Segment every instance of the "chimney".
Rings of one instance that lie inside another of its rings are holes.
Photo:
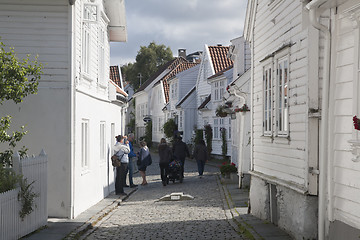
[[[181,57],[185,58],[186,60],[186,49],[178,49],[178,56]]]
[[[222,46],[222,44],[217,44],[217,46]]]

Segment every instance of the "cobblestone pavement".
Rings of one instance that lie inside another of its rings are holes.
[[[148,185],[144,186],[139,186],[138,190],[134,193],[116,209],[95,226],[93,230],[86,238],[87,240],[104,239],[204,239],[243,239],[229,223],[225,215],[222,199],[216,179],[216,173],[219,169],[209,166],[205,166],[205,175],[202,179],[197,176],[196,163],[192,161],[186,161],[185,166],[185,176],[183,184],[177,181],[166,186],[162,186],[160,178],[157,154],[153,153],[153,164],[148,167],[147,174]],[[193,196],[194,200],[170,201],[158,201],[161,197],[176,192],[181,192]],[[138,173],[136,173],[134,181],[137,184],[142,182]]]

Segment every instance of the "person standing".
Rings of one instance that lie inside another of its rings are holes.
[[[204,140],[200,140],[198,144],[195,147],[193,154],[193,156],[196,160],[198,168],[199,177],[202,178],[204,170],[205,163],[208,161],[208,154],[206,145]]]
[[[183,178],[184,176],[184,170],[185,158],[190,156],[188,148],[186,144],[182,141],[182,137],[177,137],[173,146],[173,149],[172,149],[174,157],[179,161],[181,162],[181,174]]]
[[[150,152],[145,141],[141,141],[140,144],[141,148],[139,152],[139,156],[138,156],[140,161],[138,167],[140,174],[142,177],[142,182],[141,184],[142,186],[147,185],[146,174],[146,169],[149,163],[146,161],[150,155]]]
[[[128,141],[123,136],[119,135],[116,138],[117,142],[114,146],[114,154],[115,154],[119,157],[121,164],[119,167],[116,167],[115,191],[116,195],[127,195],[124,191],[124,187],[126,183],[126,178],[127,166],[129,161],[128,156],[129,151],[130,153],[130,148],[128,144]]]
[[[133,183],[133,169],[134,167],[133,162],[133,158],[137,157],[133,150],[133,145],[134,135],[131,133],[130,133],[127,138],[129,142],[130,152],[128,155],[129,159],[128,169],[129,183],[130,187],[132,188],[137,187],[137,185]]]
[[[158,151],[160,159],[159,163],[160,171],[161,178],[163,186],[166,186],[167,182],[167,178],[169,167],[169,162],[171,161],[172,153],[170,147],[167,145],[166,140],[165,138],[162,138],[158,147]]]

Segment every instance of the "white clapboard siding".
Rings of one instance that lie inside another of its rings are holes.
[[[282,1],[274,9],[269,9],[268,1],[258,1],[254,32],[254,61],[255,67],[254,71],[253,94],[253,145],[254,170],[272,177],[275,177],[284,181],[291,182],[306,188],[307,178],[307,148],[306,143],[307,133],[307,104],[308,96],[307,73],[307,65],[308,45],[306,31],[303,31],[302,22],[302,7],[300,2],[296,1]],[[290,130],[289,139],[274,137],[274,140],[268,137],[263,137],[263,124],[262,120],[263,116],[263,70],[261,60],[285,44],[293,44],[289,50],[290,71],[289,90],[289,128]]]
[[[8,239],[6,240],[17,239],[26,235],[47,224],[47,219],[48,215],[47,210],[47,157],[43,151],[39,156],[36,157],[26,158],[20,161],[20,169],[22,169],[22,173],[28,184],[32,183],[32,192],[39,194],[39,196],[34,199],[34,211],[29,215],[25,216],[24,220],[20,219],[19,212],[21,209],[21,204],[18,200],[19,187],[4,193],[0,193],[0,239]],[[18,161],[15,156],[14,161]]]
[[[350,147],[348,141],[352,139],[353,125],[352,126],[353,106],[353,102],[356,98],[353,95],[353,82],[358,81],[354,76],[354,71],[358,68],[354,53],[356,52],[355,44],[360,44],[355,41],[356,34],[350,19],[342,14],[338,14],[336,19],[334,35],[335,43],[335,68],[332,89],[332,99],[330,99],[330,117],[332,120],[330,126],[330,134],[329,136],[331,148],[330,156],[333,162],[333,197],[333,203],[334,215],[335,220],[339,220],[356,228],[360,228],[360,164],[352,161],[353,156],[349,150]],[[339,13],[343,13],[344,9],[341,5],[339,8]]]

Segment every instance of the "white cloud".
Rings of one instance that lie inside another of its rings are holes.
[[[151,41],[171,47],[174,54],[176,57],[178,48],[186,48],[188,53],[203,50],[204,44],[214,45],[220,43],[224,45],[230,44],[230,40],[242,35],[247,1],[245,0],[174,0],[130,0],[126,2],[128,38],[128,43],[111,43],[111,65],[120,64],[134,61],[140,46],[147,46]]]

